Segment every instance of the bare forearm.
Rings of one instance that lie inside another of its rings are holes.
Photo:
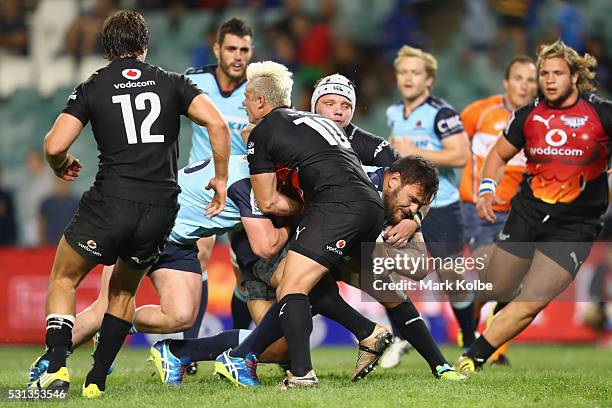
[[[225,122],[209,127],[208,128],[215,166],[215,176],[220,179],[228,179],[228,164],[230,148],[230,141],[229,130]]]
[[[289,233],[289,227],[282,227],[280,228],[275,228],[275,233],[272,235],[270,245],[273,254],[275,254],[283,248],[286,243],[288,239]]]
[[[45,158],[49,165],[53,170],[60,168],[64,164],[67,159],[67,149],[63,149],[59,146],[55,145],[55,147],[48,136],[45,138],[44,149]]]
[[[491,179],[499,183],[503,175],[506,164],[506,161],[503,160],[495,149],[493,149],[486,158],[481,174],[481,179]]]

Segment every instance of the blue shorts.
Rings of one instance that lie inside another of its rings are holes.
[[[439,257],[443,258],[463,254],[463,223],[460,203],[456,202],[447,206],[431,208],[423,221],[421,230],[428,249],[434,257]]]
[[[198,256],[198,249],[196,244],[184,246],[170,242],[166,242],[162,253],[155,264],[150,269],[147,274],[149,276],[155,271],[159,269],[170,269],[187,272],[191,272],[200,275],[202,272]]]
[[[507,213],[496,211],[495,214],[497,218],[495,222],[491,223],[479,217],[476,210],[476,205],[473,203],[461,202],[461,210],[463,215],[464,229],[464,239],[472,251],[482,246],[493,244],[495,239],[501,230],[506,219]]]

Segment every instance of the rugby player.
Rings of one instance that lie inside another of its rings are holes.
[[[527,159],[527,169],[519,191],[511,201],[511,210],[498,237],[495,249],[488,265],[487,277],[494,289],[480,294],[489,298],[512,300],[495,317],[487,329],[457,361],[456,368],[467,373],[480,369],[497,348],[517,335],[529,325],[540,311],[572,282],[581,265],[588,256],[593,242],[600,230],[600,218],[608,206],[607,168],[610,156],[609,139],[612,134],[612,102],[596,97],[594,82],[597,60],[588,54],[582,56],[561,41],[541,46],[537,59],[539,94],[534,101],[515,111],[507,127],[487,157],[483,169],[479,192],[478,215],[493,223],[497,217],[493,209],[498,181],[506,164],[523,148]]]
[[[361,242],[374,242],[382,230],[384,219],[384,210],[378,194],[365,174],[342,128],[327,118],[289,109],[293,81],[290,73],[283,65],[267,61],[263,63],[252,63],[247,68],[248,81],[244,102],[250,122],[256,125],[250,133],[247,151],[253,189],[258,206],[265,215],[288,216],[299,214],[303,210],[300,203],[277,191],[276,162],[291,169],[296,169],[305,204],[303,216],[290,243],[283,277],[277,289],[280,321],[289,349],[291,367],[283,384],[287,388],[316,386],[319,382],[313,369],[310,357],[309,336],[312,329],[312,321],[308,293],[331,268],[344,262],[344,258],[359,251]],[[377,335],[381,343],[381,349],[386,348],[390,333],[383,328]],[[364,213],[370,215],[367,220],[362,217]]]
[[[111,63],[96,72],[70,95],[66,106],[45,138],[44,148],[47,161],[58,177],[73,181],[79,174],[80,164],[76,158],[66,152],[90,120],[100,153],[100,164],[94,185],[81,199],[78,211],[60,241],[51,274],[46,303],[47,324],[46,341],[49,364],[46,370],[31,386],[41,389],[67,389],[70,382],[65,356],[71,348],[71,333],[75,318],[75,291],[82,279],[98,264],[115,265],[109,284],[109,305],[101,325],[99,344],[94,357],[94,366],[85,379],[83,395],[89,398],[102,396],[106,375],[130,328],[134,312],[133,299],[141,279],[149,267],[156,261],[178,211],[177,198],[179,190],[176,181],[180,114],[187,115],[194,121],[209,128],[215,163],[215,175],[208,184],[216,193],[206,209],[208,215],[215,216],[225,207],[229,146],[229,130],[222,116],[209,99],[186,78],[145,63],[149,34],[146,23],[139,13],[131,11],[119,11],[104,22],[102,38],[105,55]]]
[[[412,211],[416,211],[420,201],[427,201],[433,196],[437,187],[437,173],[430,163],[418,157],[409,157],[396,162],[389,169],[367,168],[367,173],[383,196],[389,217],[394,223],[405,216],[397,211],[399,207],[411,207]],[[272,307],[253,335],[249,337],[235,349],[226,352],[219,356],[215,365],[215,371],[233,382],[245,386],[258,386],[259,382],[256,375],[257,362],[284,362],[285,349],[280,345],[271,344],[283,336],[278,317],[279,305],[268,304],[268,308],[256,307],[257,312],[266,312]],[[319,314],[337,321],[349,329],[359,339],[360,353],[353,377],[354,381],[364,377],[370,372],[375,362],[380,356],[369,349],[373,324],[359,315],[339,297],[337,285],[326,276],[315,287],[309,295],[313,314]],[[393,311],[391,315],[411,340],[417,342],[417,348],[430,362],[434,376],[446,380],[457,380],[465,378],[452,370],[438,349],[421,317],[410,302],[388,302],[382,302]],[[247,281],[243,282],[249,297],[249,309],[253,304],[273,299],[264,295],[272,295],[283,274],[283,261],[286,251],[273,259],[259,262],[255,265],[249,263],[251,257],[242,245],[234,246],[239,264],[244,267],[243,276]],[[154,356],[161,347],[166,358],[158,368],[162,381],[170,382],[164,379],[181,379],[184,365],[211,355],[208,351],[201,353],[206,338],[189,340],[163,340],[152,347],[151,351]],[[361,270],[360,259],[356,258],[342,266],[342,271],[334,271],[334,277],[343,279],[350,284],[360,288],[359,277]],[[403,188],[399,188],[398,177],[407,183]],[[422,270],[416,279],[422,279],[428,272]],[[239,232],[232,236],[232,245],[236,243]],[[254,320],[259,322],[259,318],[254,315]],[[228,348],[233,348],[233,344],[228,344]],[[412,197],[419,197],[414,202]]]
[[[526,159],[522,150],[508,162],[497,190],[493,206],[496,216],[495,222],[491,223],[479,217],[476,210],[479,199],[477,190],[480,183],[480,174],[485,158],[501,134],[514,110],[528,103],[536,96],[537,86],[535,63],[529,56],[515,56],[506,65],[503,83],[504,93],[479,100],[467,106],[461,114],[463,124],[471,143],[471,153],[463,170],[459,188],[464,226],[465,240],[472,251],[473,257],[484,259],[487,263],[494,247],[493,243],[503,224],[510,206],[510,201],[517,191],[524,172]],[[508,366],[507,346],[496,356],[492,356],[492,363]],[[475,328],[478,327],[481,303],[475,304]],[[495,306],[493,314],[503,307],[503,302]],[[468,348],[471,344],[459,340],[462,347]]]
[[[164,249],[158,260],[147,273],[160,297],[160,305],[142,305],[135,310],[132,332],[157,333],[175,333],[192,326],[198,313],[200,296],[202,271],[197,256],[196,242],[199,238],[243,229],[250,238],[252,251],[257,257],[268,258],[280,251],[287,241],[289,231],[287,227],[276,228],[268,217],[261,214],[251,198],[251,188],[246,157],[233,155],[229,161],[229,174],[226,206],[216,218],[204,216],[204,209],[213,195],[202,187],[214,172],[214,162],[210,159],[197,162],[179,171],[178,181],[181,191],[178,197],[180,208]],[[108,284],[113,268],[109,265],[103,269],[102,284],[99,297],[91,306],[77,315],[72,340],[75,348],[92,338],[99,328],[107,305]],[[234,348],[238,343],[239,336],[245,337],[249,330],[232,330],[227,332],[221,343],[222,347],[214,347],[220,338],[199,343],[199,349],[205,349],[214,357],[227,349],[227,344]],[[31,376],[40,375],[48,363],[48,352],[33,365]],[[162,353],[158,353],[153,360],[157,363]],[[167,378],[167,382],[173,382],[173,378]]]
[[[356,104],[356,95],[353,82],[341,74],[334,74],[317,80],[311,99],[311,112],[320,114],[332,120],[344,129],[351,146],[364,166],[387,167],[401,157],[390,145],[385,139],[368,132],[358,127],[351,122]],[[427,207],[422,207],[413,219],[405,219],[396,225],[387,227],[384,234],[385,242],[395,247],[400,247],[406,244],[418,228],[428,209]]]
[[[323,115],[333,120],[340,126],[344,128],[353,149],[363,164],[367,166],[389,167],[400,157],[386,140],[363,130],[351,122],[356,104],[356,95],[353,83],[343,75],[334,74],[317,80],[311,100],[311,112]],[[446,363],[423,320],[412,318],[420,316],[409,299],[405,299],[406,305],[399,308],[397,304],[387,304],[386,312],[392,325],[395,336],[394,342],[386,351],[380,362],[382,368],[389,368],[399,364],[400,357],[411,343],[428,363],[434,374],[438,377],[444,374],[438,373],[438,365],[443,367]],[[409,218],[404,218],[400,222],[387,226],[383,234],[386,243],[396,247],[405,246],[417,230],[428,211],[428,205],[423,205]],[[404,323],[402,313],[407,313],[411,322],[408,327]],[[380,187],[379,191],[382,195],[382,184],[379,180],[376,184]],[[425,173],[426,165],[416,169]],[[375,177],[373,172],[368,174],[371,179]]]
[[[386,112],[390,133],[389,143],[403,156],[410,155],[420,155],[433,162],[439,168],[440,186],[438,193],[422,226],[422,231],[432,256],[443,258],[461,256],[463,248],[463,225],[455,172],[454,168],[462,168],[466,164],[469,154],[469,142],[461,121],[460,115],[446,102],[432,95],[430,91],[435,79],[437,68],[437,61],[432,55],[419,49],[404,45],[398,52],[394,64],[398,88],[402,96],[402,101],[389,107]],[[464,341],[469,342],[474,336],[474,316],[472,300],[469,294],[458,293],[448,293],[454,313],[463,334]],[[451,270],[438,270],[442,281],[454,281],[460,277]]]
[[[246,146],[242,139],[240,132],[248,123],[246,112],[242,105],[244,90],[246,86],[246,67],[252,58],[253,50],[252,42],[254,37],[253,28],[246,22],[237,18],[232,18],[219,24],[213,49],[217,62],[213,65],[190,68],[184,74],[207,94],[221,112],[228,123],[230,131],[231,155],[246,155]],[[211,145],[207,129],[192,122],[192,145],[189,155],[189,164],[211,157]],[[244,295],[237,284],[232,298],[231,305],[233,324],[233,328],[247,328],[250,322],[250,317],[244,301]],[[215,241],[215,235],[198,240],[198,254],[203,272],[207,271],[209,261]],[[184,332],[185,338],[195,338],[198,334],[204,313],[202,309],[192,328]],[[207,282],[205,280],[202,295],[201,308],[206,308],[206,296]],[[195,373],[195,364],[186,371],[190,374]],[[241,279],[237,274],[237,283]],[[206,278],[206,272],[201,277]]]

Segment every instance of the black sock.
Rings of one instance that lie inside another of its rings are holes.
[[[463,344],[464,349],[468,349],[475,340],[475,336],[474,332],[476,327],[476,324],[474,316],[474,303],[470,302],[469,306],[462,308],[458,308],[452,305],[451,306],[457,321],[460,327],[463,339]]]
[[[232,295],[231,304],[231,310],[233,325],[232,329],[248,329],[252,319],[245,300],[242,298],[236,295],[237,287]]]
[[[389,310],[390,309],[385,308],[386,313],[390,322],[391,328],[394,335],[394,336],[399,338],[403,340],[406,340],[402,335],[401,331],[394,321],[391,317]]]
[[[240,330],[231,329],[217,334],[213,336],[195,339],[175,340],[170,340],[170,351],[176,356],[182,359],[184,358],[190,362],[197,361],[213,361],[219,355],[230,348],[234,348],[239,344]]]
[[[429,330],[420,314],[409,299],[394,308],[387,310],[388,315],[392,322],[394,322],[403,339],[408,341],[427,362],[431,368],[432,372],[436,372],[436,366],[446,364],[447,362],[434,340]]]
[[[307,295],[299,293],[293,293],[285,296],[279,301],[280,309],[279,314],[282,330],[287,341],[291,360],[291,373],[295,376],[302,377],[312,369],[309,338],[313,327],[309,300]]]
[[[109,370],[124,341],[127,336],[132,324],[127,321],[106,313],[104,316],[100,330],[99,342],[94,355],[94,365],[88,374],[85,381],[86,386],[93,383],[97,385],[102,392],[105,388],[105,381]]]
[[[199,333],[206,310],[207,306],[208,292],[208,288],[207,281],[202,281],[202,289],[200,303],[198,313],[195,322],[191,328],[183,332],[184,339],[196,339],[199,337]]]
[[[326,274],[311,291],[309,295],[313,315],[320,314],[341,324],[354,334],[359,342],[371,335],[375,328],[376,324],[362,315],[344,301],[344,299],[340,296],[337,284],[330,274]]]
[[[508,305],[508,302],[497,302],[495,306],[493,311],[493,315],[495,315],[501,311],[502,309]]]
[[[495,352],[496,348],[489,343],[482,334],[472,345],[469,349],[465,354],[466,355],[474,360],[477,364],[481,365],[485,363],[488,358]]]
[[[60,368],[66,365],[66,358],[67,352],[71,349],[72,345],[71,336],[72,338],[72,330],[74,323],[74,316],[52,314],[47,317],[46,334],[46,345],[47,349],[46,353],[49,360],[48,372],[51,373],[57,372]]]
[[[244,358],[250,352],[252,352],[259,356],[273,343],[280,338],[283,337],[283,331],[279,317],[280,307],[279,303],[274,303],[263,318],[260,323],[243,342],[240,343],[230,354],[231,356]]]

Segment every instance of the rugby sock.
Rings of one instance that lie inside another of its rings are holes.
[[[199,333],[206,310],[207,306],[208,292],[208,284],[207,279],[202,281],[202,289],[200,303],[198,313],[195,321],[193,325],[190,329],[184,331],[183,334],[184,339],[196,339],[199,337]],[[207,276],[206,274],[202,276]]]
[[[283,297],[279,302],[280,307],[279,316],[284,335],[287,341],[291,360],[291,373],[295,376],[302,377],[312,369],[309,339],[313,326],[309,300],[307,295],[299,293],[292,293]]]
[[[230,352],[230,356],[244,358],[249,352],[253,352],[258,356],[262,354],[272,343],[282,337],[283,337],[283,330],[279,316],[280,307],[279,303],[274,303],[263,318],[260,323],[245,340],[240,343],[235,349]]]
[[[93,367],[88,374],[85,381],[85,386],[95,383],[102,392],[105,388],[105,382],[108,372],[130,329],[131,323],[107,313],[104,316],[100,330],[100,336],[98,346],[94,354],[94,363]]]
[[[190,362],[199,361],[213,361],[218,356],[230,348],[235,348],[240,343],[240,339],[248,336],[249,330],[233,329],[221,332],[216,335],[202,338],[181,340],[171,340],[169,347],[171,352],[176,356],[180,358],[186,357]]]
[[[475,339],[475,334],[474,334],[476,323],[474,317],[474,302],[457,302],[451,304],[455,317],[460,327],[463,338],[463,345],[464,349],[469,348],[473,343]]]
[[[320,314],[341,324],[354,334],[359,342],[371,335],[375,328],[376,324],[362,315],[357,311],[345,302],[339,293],[338,285],[330,274],[326,274],[310,292],[309,297],[312,307],[312,315]]]
[[[46,317],[46,344],[47,350],[45,354],[48,355],[49,364],[47,372],[52,373],[57,372],[60,368],[66,365],[66,359],[67,353],[72,347],[72,330],[75,320],[75,316],[69,315],[51,314]]]
[[[484,364],[489,357],[495,352],[496,348],[489,343],[485,338],[483,334],[476,339],[472,345],[467,351],[465,355],[471,358],[479,365]]]
[[[436,372],[436,366],[446,364],[447,362],[434,340],[428,328],[420,314],[411,301],[407,300],[393,308],[387,309],[388,316],[397,328],[402,338],[408,341],[427,362],[430,366],[432,372]]]
[[[243,295],[238,286],[236,286],[232,297],[231,304],[231,310],[233,325],[232,329],[248,329],[251,322],[251,318],[244,295]]]
[[[386,313],[389,320],[392,331],[395,337],[397,337],[403,340],[405,340],[402,335],[400,330],[397,326],[394,321],[391,317],[390,314],[389,309],[385,308]]]

